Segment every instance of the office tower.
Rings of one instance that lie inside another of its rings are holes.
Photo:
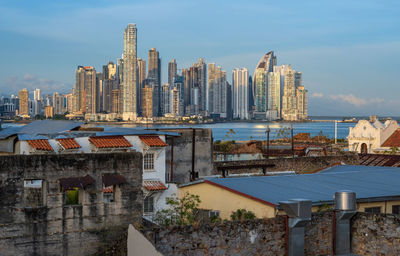
[[[173,85],[175,77],[176,77],[177,73],[177,64],[175,59],[172,59],[168,64],[168,83],[169,85]]]
[[[227,118],[227,91],[226,72],[222,70],[220,66],[216,67],[214,62],[208,65],[208,110],[211,115],[217,115],[222,118]]]
[[[159,52],[155,49],[157,48],[153,48],[149,50],[148,57],[148,85],[153,88],[153,99],[152,97],[153,105],[153,115],[156,116],[160,116],[161,114],[161,96],[160,98],[161,90],[161,61],[159,57]]]
[[[144,87],[146,78],[146,61],[142,59],[138,58],[137,60],[138,70],[138,88],[137,92],[138,110],[138,114],[142,115],[141,114],[142,100],[142,90],[140,90]]]
[[[227,94],[227,117],[225,117],[229,120],[232,120],[233,118],[233,88],[231,84],[230,85],[228,81],[226,82],[227,90],[226,88]]]
[[[167,83],[162,86],[161,95],[161,112],[163,116],[168,113],[170,113],[170,85]]]
[[[73,94],[71,93],[67,94],[66,93],[65,98],[66,105],[65,108],[66,112],[71,113],[73,112]]]
[[[233,100],[233,118],[238,119],[243,119],[241,120],[249,119],[248,113],[249,105],[248,101],[249,99],[249,88],[248,84],[249,80],[248,71],[245,67],[240,69],[237,68],[233,70],[232,79],[232,86],[233,91],[232,96]]]
[[[63,115],[65,112],[65,99],[64,95],[62,95],[57,92],[56,91],[53,95],[53,108],[54,114],[61,115]]]
[[[122,112],[121,107],[122,106],[121,101],[121,93],[119,89],[113,89],[112,92],[112,98],[111,103],[112,107],[111,112],[114,113],[120,113]]]
[[[295,87],[298,88],[300,86],[302,86],[302,72],[295,72]]]
[[[249,114],[250,116],[250,113],[253,109],[254,105],[253,90],[253,83],[252,76],[249,76],[248,85],[248,95],[249,109],[248,107]]]
[[[296,89],[295,86],[295,72],[292,70],[288,70],[285,75],[284,80],[284,87],[282,99],[282,119],[292,121],[297,119]]]
[[[175,87],[170,90],[170,112],[172,116],[178,117],[183,115],[183,104],[182,100],[181,91],[178,87]]]
[[[307,119],[308,115],[307,106],[307,97],[308,91],[301,85],[302,86],[298,86],[296,90],[297,106],[297,110],[298,118],[299,120],[303,120]]]
[[[39,101],[42,100],[41,93],[40,89],[35,89],[34,92],[34,99],[35,101]]]
[[[124,35],[123,66],[122,89],[122,119],[127,121],[130,120],[135,120],[137,115],[137,107],[136,103],[137,91],[137,30],[135,24],[130,24],[125,28]]]
[[[78,66],[76,73],[76,81],[74,90],[76,103],[75,107],[74,112],[78,114],[90,113],[92,114],[96,113],[96,70],[91,66]],[[54,96],[53,99],[54,102]]]
[[[153,95],[153,88],[148,86],[146,84],[144,88],[142,88],[142,116],[146,118],[152,118],[153,116],[153,105],[152,101]]]
[[[54,107],[50,105],[47,105],[45,108],[45,116],[48,120],[48,118],[53,118],[54,114]]]
[[[269,72],[268,77],[268,87],[267,108],[267,120],[275,120],[280,119],[281,109],[281,74],[278,72]]]
[[[190,115],[189,110],[188,112],[187,108],[190,104],[191,93],[190,84],[190,70],[185,68],[185,69],[182,70],[182,74],[184,87],[183,92],[183,100],[185,113],[186,115]]]
[[[95,98],[95,112],[93,113],[98,113],[103,112],[103,80],[103,73],[96,73],[96,79]]]
[[[276,65],[276,58],[274,55],[273,51],[266,54],[261,58],[256,67],[253,77],[253,96],[255,105],[255,109],[254,118],[259,119],[266,119],[267,103],[267,99],[268,73],[273,71],[273,66]]]
[[[114,79],[117,75],[117,65],[115,64],[111,61],[109,61],[107,65],[103,65],[103,69],[102,76],[101,80],[110,80]]]
[[[27,116],[29,115],[28,102],[29,94],[27,88],[20,90],[18,94],[19,102],[19,115],[22,116]]]
[[[186,114],[204,114],[207,109],[207,66],[205,62],[202,58],[199,58],[198,62],[193,64],[191,68],[189,73],[190,77],[190,82],[189,86],[190,94],[189,101],[190,109],[189,107],[191,113]]]

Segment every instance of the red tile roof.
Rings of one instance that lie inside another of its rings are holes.
[[[37,150],[52,151],[53,151],[53,149],[49,143],[47,139],[40,139],[36,140],[29,140],[27,141],[30,146]]]
[[[77,143],[77,141],[75,139],[71,138],[65,138],[63,139],[57,139],[57,141],[61,144],[63,148],[67,150],[70,149],[77,149],[82,147]]]
[[[90,137],[89,140],[95,147],[100,148],[123,148],[132,147],[132,144],[122,136],[99,136],[97,137]]]
[[[400,129],[398,129],[382,144],[382,147],[400,147]]]
[[[103,187],[103,193],[113,193],[113,186],[109,186],[107,187]]]
[[[161,140],[159,136],[139,136],[140,139],[146,144],[151,147],[164,147],[168,145],[168,144]]]
[[[143,186],[146,190],[150,191],[154,191],[165,190],[168,188],[160,181],[158,181],[152,180],[153,181],[146,180],[143,181]]]

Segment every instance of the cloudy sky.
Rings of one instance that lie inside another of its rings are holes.
[[[0,0],[0,95],[15,93],[22,88],[40,88],[47,93],[55,91],[67,92],[73,87],[76,65],[93,65],[100,71],[102,65],[121,56],[124,27],[129,23],[136,23],[138,28],[138,57],[147,59],[147,50],[155,46],[159,50],[162,61],[162,72],[163,82],[167,81],[167,62],[175,57],[179,68],[188,67],[200,57],[209,62],[215,62],[226,70],[230,82],[232,69],[236,67],[247,67],[252,75],[260,57],[272,49],[277,56],[278,64],[290,64],[297,70],[303,72],[304,84],[309,92],[309,115],[367,115],[371,114],[400,116],[400,84],[399,80],[400,54],[400,1],[363,0],[343,1],[308,0],[304,1],[233,1],[208,0],[196,1],[185,0],[177,1],[161,0],[131,1],[89,0],[84,1],[24,0]]]

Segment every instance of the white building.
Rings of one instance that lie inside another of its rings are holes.
[[[232,78],[233,88],[232,92],[233,106],[233,118],[238,118],[244,120],[249,119],[249,112],[248,114],[249,105],[248,98],[249,100],[248,84],[249,80],[248,69],[244,68],[239,69],[237,68],[233,70]]]
[[[382,145],[399,127],[398,123],[393,120],[388,120],[384,123],[382,123],[378,120],[372,123],[367,120],[360,120],[355,127],[350,127],[349,134],[347,138],[349,145],[349,151],[352,151],[364,154],[369,153],[374,153],[382,150]]]

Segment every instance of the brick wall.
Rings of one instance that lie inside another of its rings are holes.
[[[106,237],[112,242],[115,227],[126,228],[129,223],[135,223],[141,220],[142,204],[142,193],[141,189],[142,177],[142,155],[138,153],[112,153],[108,154],[76,154],[54,155],[27,155],[5,156],[0,157],[0,255],[89,255],[95,253],[104,242],[101,238]],[[79,192],[81,204],[77,205],[65,205],[65,193],[60,187],[59,178],[80,177],[89,175],[94,179],[94,183]],[[115,191],[115,202],[107,204],[103,202],[103,192],[102,175],[106,173],[117,173],[124,176],[127,182],[117,187]],[[28,188],[24,193],[24,180],[30,179],[43,180],[43,206],[38,208],[37,203],[40,196],[34,188]],[[28,205],[27,201],[34,200],[34,205]]]

